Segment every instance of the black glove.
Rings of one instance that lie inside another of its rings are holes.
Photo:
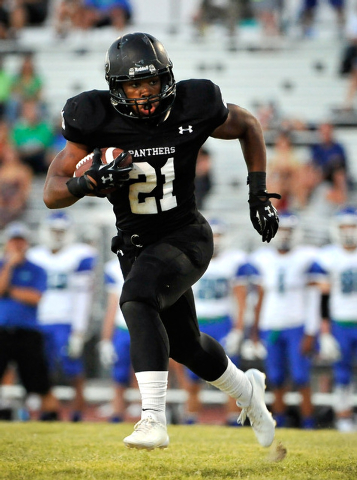
[[[103,190],[120,186],[125,182],[129,180],[129,173],[133,167],[131,160],[128,163],[128,152],[123,152],[109,164],[103,164],[101,158],[102,154],[100,148],[95,148],[91,167],[80,177],[70,179],[66,184],[71,194],[79,198],[81,198],[87,194],[91,194],[99,197],[103,197]]]
[[[248,175],[249,194],[250,218],[254,227],[262,237],[262,241],[269,243],[276,233],[279,225],[279,219],[277,211],[268,199],[273,198],[281,199],[280,195],[276,193],[268,193],[266,190],[266,172],[250,172]]]

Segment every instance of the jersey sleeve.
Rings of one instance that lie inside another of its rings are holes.
[[[257,283],[256,277],[257,279],[259,276],[259,272],[256,268],[252,263],[246,262],[239,266],[235,273],[234,282],[235,285],[245,285],[251,281],[253,281],[253,283]]]
[[[309,281],[312,282],[317,282],[326,280],[328,277],[328,272],[318,261],[314,261],[310,266],[307,271],[307,276]]]
[[[224,123],[228,116],[229,111],[227,106],[222,97],[221,91],[219,87],[215,84],[211,82],[208,82],[211,84],[212,92],[207,92],[213,97],[208,99],[209,100],[206,105],[209,109],[212,108],[212,128],[214,129]]]
[[[100,92],[94,90],[89,92],[84,92],[72,98],[68,99],[62,111],[62,134],[66,140],[76,143],[87,145],[92,145],[92,141],[93,133],[97,131],[104,121],[106,117],[106,105]]]
[[[106,263],[104,267],[104,280],[106,291],[109,293],[114,293],[118,294],[121,290],[123,285],[123,280],[121,271],[116,258],[114,261],[112,260]]]
[[[187,118],[192,119],[199,119],[205,131],[208,136],[220,125],[226,121],[229,112],[227,106],[223,100],[220,88],[210,80],[202,80],[192,79],[178,83],[177,96],[175,101],[183,101],[185,106],[186,114]]]
[[[80,260],[78,267],[77,266],[76,272],[81,273],[90,272],[94,270],[96,263],[96,257],[92,256],[88,256],[90,257],[86,257]]]

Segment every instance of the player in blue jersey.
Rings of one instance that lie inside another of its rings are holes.
[[[297,217],[288,211],[280,214],[280,228],[272,246],[256,250],[250,257],[252,282],[258,285],[259,292],[253,336],[261,339],[267,350],[265,365],[268,382],[274,394],[273,413],[279,427],[287,426],[287,409],[284,397],[290,381],[298,390],[303,398],[300,405],[301,427],[307,429],[315,428],[314,411],[311,399],[310,375],[311,369],[311,357],[315,350],[315,345],[320,326],[319,305],[320,298],[319,291],[311,285],[313,278],[311,269],[317,254],[317,249],[311,246],[296,244],[294,241],[297,230]]]
[[[38,304],[46,289],[47,279],[45,270],[28,260],[26,255],[29,245],[29,231],[23,223],[15,222],[8,225],[4,232],[6,241],[4,251],[4,256],[0,260],[0,379],[2,378],[8,365],[12,362],[16,364],[21,383],[25,388],[27,393],[32,392],[41,395],[42,409],[41,420],[51,420],[57,418],[59,406],[57,401],[51,391],[51,384],[43,346],[43,338],[39,330],[37,313]]]
[[[221,220],[211,219],[209,223],[212,229],[214,241],[214,251],[212,259],[206,271],[193,287],[199,330],[217,340],[225,349],[227,354],[236,366],[238,362],[238,356],[241,342],[243,338],[243,316],[244,310],[243,305],[236,305],[233,295],[233,279],[238,266],[246,262],[246,255],[242,250],[234,249],[228,249],[226,244],[227,238],[227,227]],[[193,424],[198,422],[201,408],[200,396],[202,381],[198,376],[186,368],[186,387],[188,395],[184,423]],[[238,409],[233,399],[228,397],[225,410],[225,424],[233,426],[237,426]],[[232,332],[232,328],[237,314],[237,327]]]
[[[333,365],[335,388],[334,410],[336,414],[336,428],[342,432],[356,431],[353,415],[353,368],[357,350],[357,219],[357,211],[355,207],[344,207],[337,212],[332,222],[335,243],[322,248],[317,261],[314,265],[316,280],[322,291],[329,293],[329,310],[330,322],[325,321],[323,327],[326,332],[331,332],[338,344],[340,352],[340,358],[337,357]]]
[[[103,196],[103,189],[110,187],[113,191],[107,195],[116,216],[117,236],[113,238],[112,249],[117,255],[125,278],[120,301],[122,310],[130,333],[132,362],[142,399],[142,417],[131,435],[124,439],[125,446],[141,449],[165,448],[169,443],[165,412],[169,357],[185,365],[202,378],[236,399],[243,409],[241,420],[248,414],[260,445],[269,446],[274,437],[274,422],[264,403],[264,375],[255,369],[245,374],[234,366],[219,343],[199,331],[191,286],[205,273],[213,252],[212,232],[206,220],[197,210],[194,191],[195,168],[198,151],[209,136],[222,139],[239,139],[248,171],[250,217],[254,227],[268,243],[278,230],[278,216],[270,201],[275,195],[266,192],[266,154],[261,126],[254,116],[239,106],[223,102],[219,87],[208,80],[190,80],[175,82],[171,61],[163,45],[148,33],[133,33],[117,38],[108,50],[105,63],[105,74],[110,90],[84,92],[68,100],[63,111],[63,134],[67,141],[65,148],[53,160],[47,174],[44,191],[44,201],[49,208],[68,207],[87,194]],[[128,166],[128,154],[124,153],[108,165],[102,165],[100,148],[118,146],[131,154],[133,163]],[[93,164],[80,178],[72,177],[76,164],[94,150]]]
[[[59,364],[65,377],[69,379],[75,390],[74,400],[72,406],[71,421],[81,421],[85,403],[83,394],[84,382],[84,369],[82,355],[91,312],[94,280],[94,271],[98,253],[91,245],[75,241],[74,226],[68,215],[63,211],[53,213],[46,218],[41,228],[39,237],[43,240],[43,244],[31,248],[28,253],[29,258],[45,269],[48,277],[48,287],[39,304],[39,321],[45,340],[46,355],[52,374]]]

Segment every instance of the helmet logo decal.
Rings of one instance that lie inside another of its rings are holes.
[[[193,128],[192,125],[188,125],[187,129],[182,126],[179,127],[178,130],[179,128],[179,133],[182,134],[187,131],[187,132],[191,133],[193,132]]]
[[[153,74],[157,73],[157,71],[154,65],[150,64],[151,65],[139,66],[135,65],[135,66],[130,68],[129,71],[129,76],[132,77],[139,73],[148,72],[151,74]]]

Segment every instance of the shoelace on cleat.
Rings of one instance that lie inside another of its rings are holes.
[[[134,427],[134,430],[137,431],[141,431],[145,433],[149,431],[151,427],[155,422],[154,421],[151,417],[140,420]]]
[[[242,425],[243,426],[247,417],[247,408],[243,408],[238,418],[237,423]]]

